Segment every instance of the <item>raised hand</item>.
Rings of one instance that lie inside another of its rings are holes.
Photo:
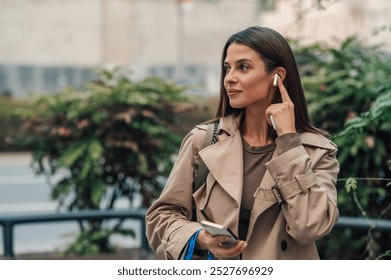
[[[278,77],[277,82],[278,87],[281,94],[282,103],[278,103],[272,104],[266,109],[266,116],[268,123],[274,127],[279,137],[280,136],[287,133],[295,133],[296,131],[295,124],[295,120],[294,105],[290,98],[288,93],[280,77]]]

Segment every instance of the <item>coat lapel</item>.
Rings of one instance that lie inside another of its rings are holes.
[[[200,156],[205,163],[210,172],[219,184],[235,201],[236,205],[240,206],[243,186],[243,153],[242,142],[239,130],[236,130],[233,134],[219,141],[215,144],[207,147],[199,152]]]

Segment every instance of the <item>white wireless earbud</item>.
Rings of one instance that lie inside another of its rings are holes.
[[[273,83],[273,87],[277,87],[278,85],[278,81],[279,75],[276,73],[274,76]],[[272,115],[270,115],[270,120],[274,129],[276,130],[276,124]]]
[[[277,84],[279,76],[280,75],[276,74],[274,75],[273,86],[276,87],[277,87]]]

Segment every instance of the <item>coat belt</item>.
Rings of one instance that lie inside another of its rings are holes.
[[[282,186],[275,185],[270,189],[258,188],[254,196],[255,197],[264,200],[277,203],[277,205],[284,203],[288,199],[300,193],[306,193],[309,188],[316,184],[316,178],[313,173],[310,171],[303,175],[300,174],[295,176],[293,180]]]

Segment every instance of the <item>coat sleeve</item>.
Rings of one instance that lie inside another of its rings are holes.
[[[160,256],[166,259],[178,259],[189,238],[198,230],[202,228],[201,224],[191,221],[192,213],[192,185],[199,162],[198,149],[198,142],[202,142],[205,135],[200,129],[195,128],[184,138],[177,158],[175,162],[166,184],[160,196],[151,206],[147,211],[146,216],[146,234],[152,249]]]
[[[283,214],[287,223],[286,227],[287,233],[295,239],[300,244],[304,245],[315,241],[330,232],[337,221],[339,216],[339,212],[337,206],[337,198],[336,183],[339,170],[339,164],[336,158],[337,149],[331,142],[324,138],[321,145],[314,147],[310,147],[306,150],[303,145],[293,148],[273,159],[265,165],[273,177],[279,192],[284,202],[281,206]]]

